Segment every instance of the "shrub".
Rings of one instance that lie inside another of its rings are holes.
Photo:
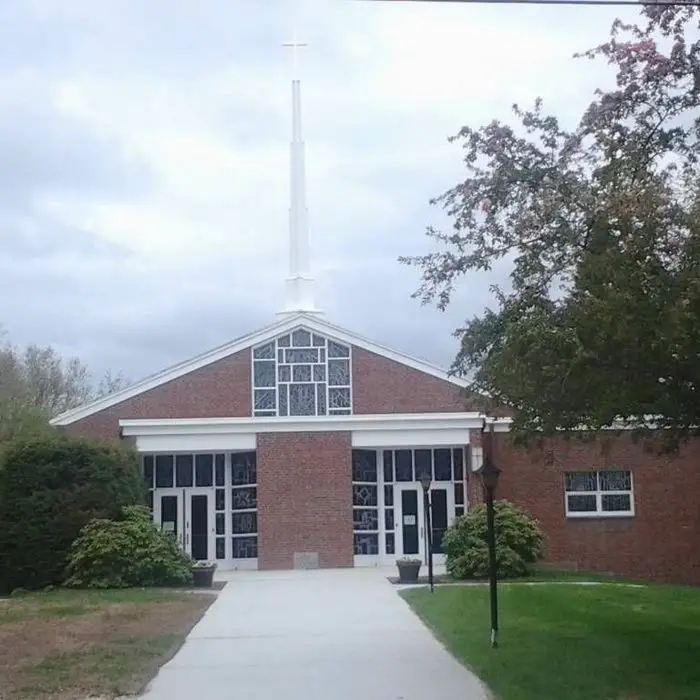
[[[136,453],[121,446],[104,445],[84,440],[70,439],[57,434],[49,436],[11,442],[4,446],[0,474],[0,587],[9,590],[19,587],[34,589],[64,582],[66,561],[72,544],[83,526],[95,518],[117,518],[123,506],[145,503],[145,489]]]
[[[496,550],[498,576],[505,578],[523,577],[532,572],[534,565],[544,554],[544,536],[540,524],[535,518],[507,501],[501,500],[494,503],[495,513]],[[446,566],[449,574],[458,579],[487,577],[489,572],[486,517],[486,507],[482,504],[470,510],[466,516],[457,519],[455,523],[445,534],[443,541],[444,552],[447,556]]]
[[[181,550],[173,536],[161,533],[153,523],[148,509],[144,507],[125,507],[123,511],[124,520],[95,519],[86,525],[73,545],[67,569],[68,577],[65,586],[83,588],[118,588],[138,586],[159,586],[188,584],[191,578],[192,559]]]

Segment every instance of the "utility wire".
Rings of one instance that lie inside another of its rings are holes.
[[[354,0],[365,2],[422,2],[476,4],[526,4],[549,5],[585,5],[608,6],[635,6],[642,7],[649,6],[672,7],[700,7],[700,0],[602,0]]]

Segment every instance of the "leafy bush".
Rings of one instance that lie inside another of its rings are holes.
[[[501,500],[494,503],[495,517],[497,571],[499,577],[508,578],[522,577],[531,573],[535,564],[544,554],[544,535],[539,523],[535,518],[507,501]],[[447,556],[446,566],[449,574],[458,579],[488,577],[489,569],[486,517],[486,507],[482,504],[470,510],[466,516],[457,519],[455,523],[445,534],[443,541],[444,552]]]
[[[160,532],[153,523],[148,508],[135,506],[123,508],[123,520],[96,519],[86,525],[73,545],[67,569],[68,576],[65,586],[84,588],[117,588],[138,586],[181,585],[190,582],[192,563],[191,558],[181,550],[173,536]]]
[[[65,565],[73,542],[84,525],[96,518],[118,518],[123,506],[145,503],[144,483],[136,453],[118,445],[104,445],[84,440],[69,439],[54,433],[50,436],[10,442],[4,446],[0,471],[0,589],[11,590],[15,588],[38,589],[50,584],[61,584],[65,576]]]

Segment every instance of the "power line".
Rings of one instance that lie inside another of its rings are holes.
[[[548,5],[585,5],[608,6],[636,6],[640,7],[649,6],[672,7],[700,7],[700,0],[602,0],[354,0],[365,2],[422,2],[476,4],[525,4]]]

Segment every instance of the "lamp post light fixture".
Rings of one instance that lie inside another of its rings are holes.
[[[424,513],[424,524],[427,537],[426,537],[428,553],[428,572],[429,584],[431,593],[434,592],[433,557],[433,544],[432,529],[431,506],[430,494],[431,480],[431,476],[428,472],[424,472],[420,475],[419,480],[423,489]]]
[[[494,465],[492,458],[492,445],[493,423],[486,439],[483,440],[483,463],[477,472],[481,479],[486,501],[487,529],[487,540],[489,556],[489,577],[491,624],[491,646],[495,648],[498,644],[498,612],[497,589],[497,566],[495,536],[494,496],[498,483],[501,470]],[[481,431],[484,438],[485,424]]]

